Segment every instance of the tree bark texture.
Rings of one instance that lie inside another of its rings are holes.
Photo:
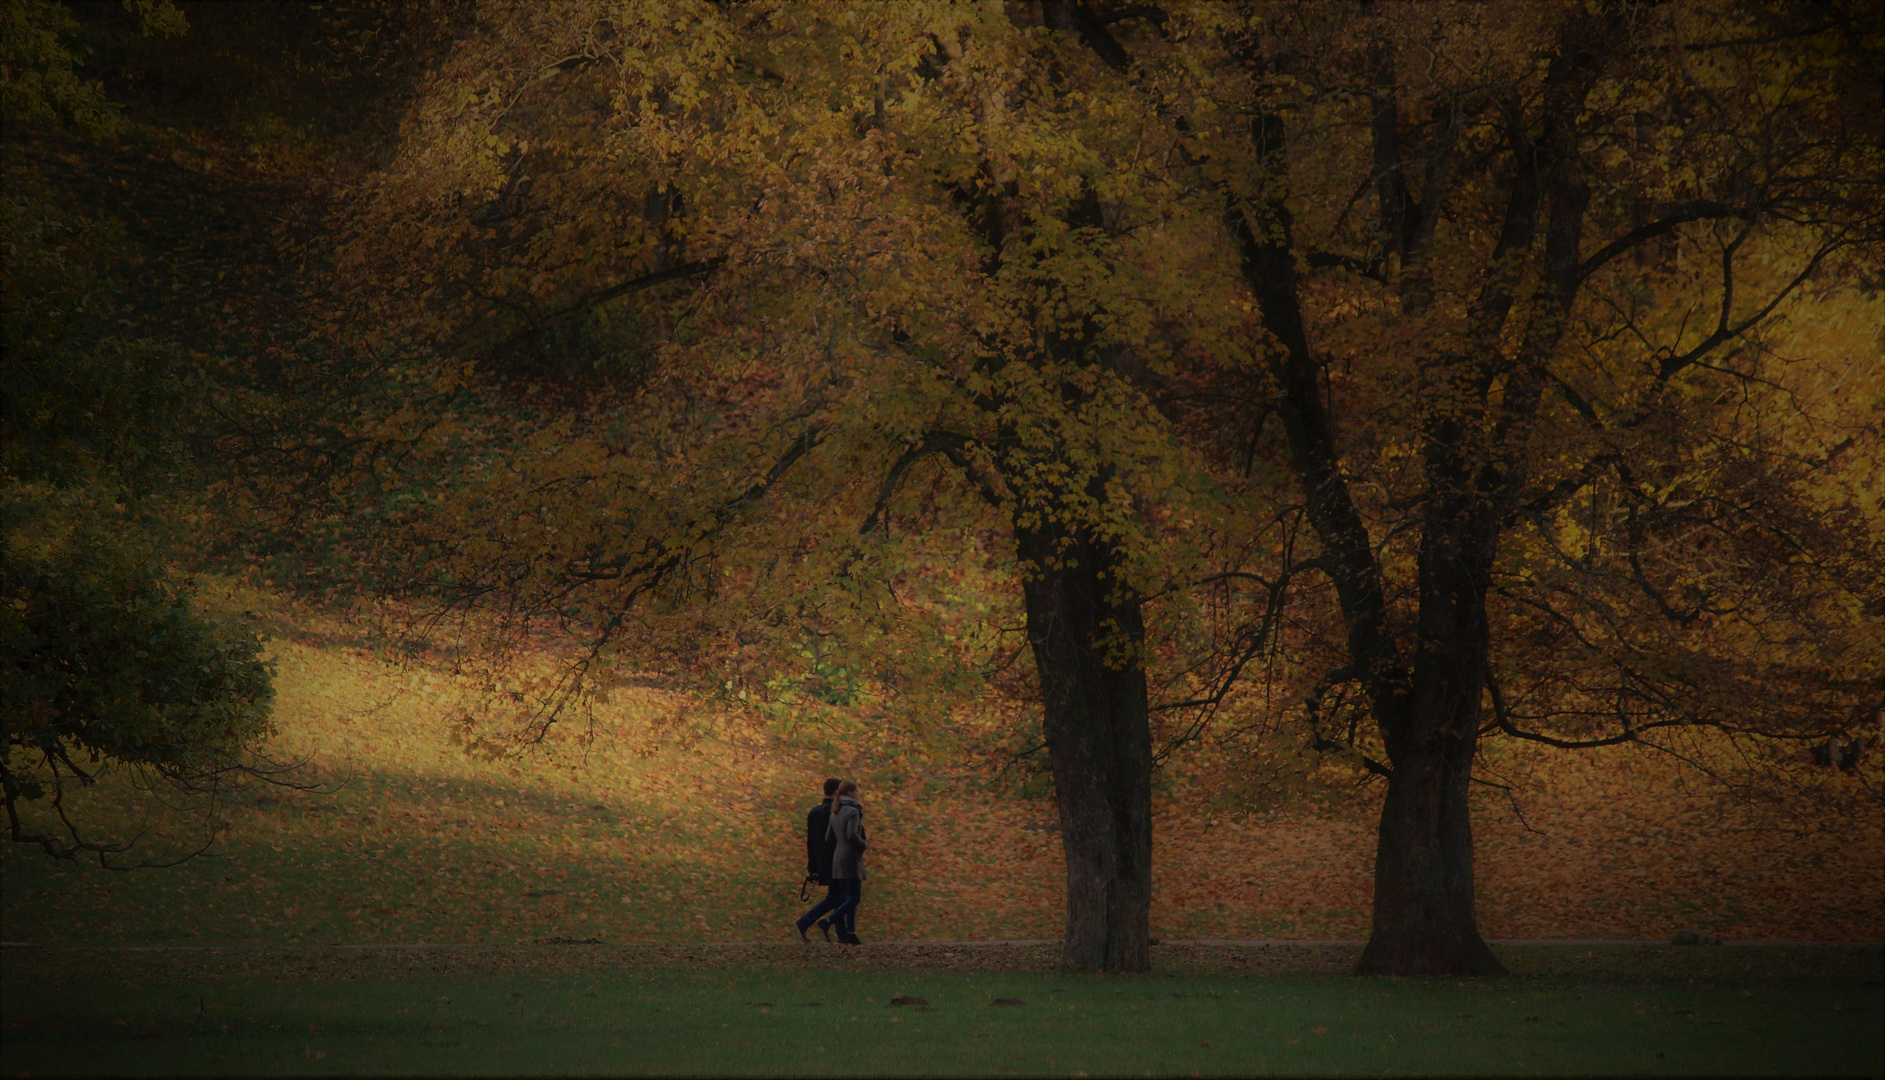
[[[1075,970],[1138,972],[1148,970],[1151,830],[1150,799],[1151,748],[1146,680],[1140,654],[1144,636],[1139,601],[1111,577],[1117,559],[1110,545],[1077,531],[1048,526],[1038,529],[1016,528],[1017,552],[1024,565],[1024,593],[1029,635],[1044,698],[1044,729],[1055,779],[1066,867],[1067,905],[1062,967]]]
[[[1428,975],[1500,975],[1506,971],[1479,934],[1474,913],[1474,870],[1468,791],[1476,738],[1438,738],[1395,759],[1379,826],[1373,898],[1374,908],[1370,939],[1355,969],[1357,974]]]
[[[1475,918],[1473,849],[1469,796],[1490,647],[1485,598],[1498,530],[1472,492],[1463,489],[1463,465],[1449,442],[1435,441],[1429,455],[1428,476],[1451,480],[1450,491],[1437,492],[1424,524],[1419,557],[1418,650],[1406,696],[1387,716],[1377,716],[1392,766],[1378,834],[1372,934],[1356,969],[1358,974],[1502,975],[1505,970],[1481,937]]]

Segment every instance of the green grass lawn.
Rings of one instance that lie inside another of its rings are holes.
[[[6,957],[4,1075],[433,1074],[986,1075],[1494,1074],[1505,1075],[1879,1075],[1885,1071],[1885,1000],[1878,947],[1682,950],[1505,948],[1517,976],[1498,980],[1358,979],[1325,973],[1328,958],[1273,974],[1234,974],[1201,960],[1144,977],[1078,977],[992,965],[896,967],[896,951],[813,949],[811,964],[753,966],[750,957],[661,964],[603,948],[544,947],[491,951],[235,950],[178,954],[35,949]],[[926,998],[927,1007],[890,1005],[899,994]]]

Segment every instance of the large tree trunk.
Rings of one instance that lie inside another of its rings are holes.
[[[1370,939],[1356,967],[1357,974],[1503,974],[1505,970],[1478,932],[1474,904],[1474,857],[1468,797],[1476,735],[1435,739],[1395,759],[1379,827],[1375,871],[1373,925]]]
[[[1023,563],[1028,632],[1044,698],[1044,728],[1055,778],[1066,867],[1067,908],[1062,964],[1067,969],[1136,972],[1148,970],[1151,835],[1150,802],[1151,753],[1146,682],[1141,659],[1143,635],[1139,601],[1111,576],[1118,560],[1110,545],[1057,529],[1035,531],[1016,528],[1017,551]]]
[[[1442,425],[1428,451],[1427,474],[1434,487],[1418,557],[1419,601],[1416,654],[1407,695],[1394,709],[1376,710],[1392,769],[1378,833],[1372,936],[1355,970],[1368,974],[1501,974],[1505,971],[1477,930],[1474,902],[1474,861],[1469,796],[1490,647],[1485,598],[1498,535],[1495,514],[1470,490],[1469,471],[1459,451],[1459,431]]]

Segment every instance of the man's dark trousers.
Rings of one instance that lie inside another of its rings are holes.
[[[810,878],[827,886],[827,895],[797,921],[797,926],[801,934],[813,925],[821,915],[826,915],[842,902],[845,892],[833,878],[832,863],[835,844],[828,831],[830,805],[829,801],[822,801],[808,810],[806,829],[807,859],[807,873]]]
[[[822,916],[826,915],[838,906],[844,898],[844,893],[839,882],[826,882],[827,894],[798,920],[798,926],[801,932],[808,929]]]

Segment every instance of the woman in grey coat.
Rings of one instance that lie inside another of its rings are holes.
[[[863,856],[868,846],[861,803],[856,797],[858,786],[854,780],[844,780],[833,797],[827,835],[834,841],[832,875],[840,894],[839,904],[830,912],[829,918],[842,943],[854,945],[862,944],[855,932],[856,910],[861,900],[861,887],[864,877]]]

